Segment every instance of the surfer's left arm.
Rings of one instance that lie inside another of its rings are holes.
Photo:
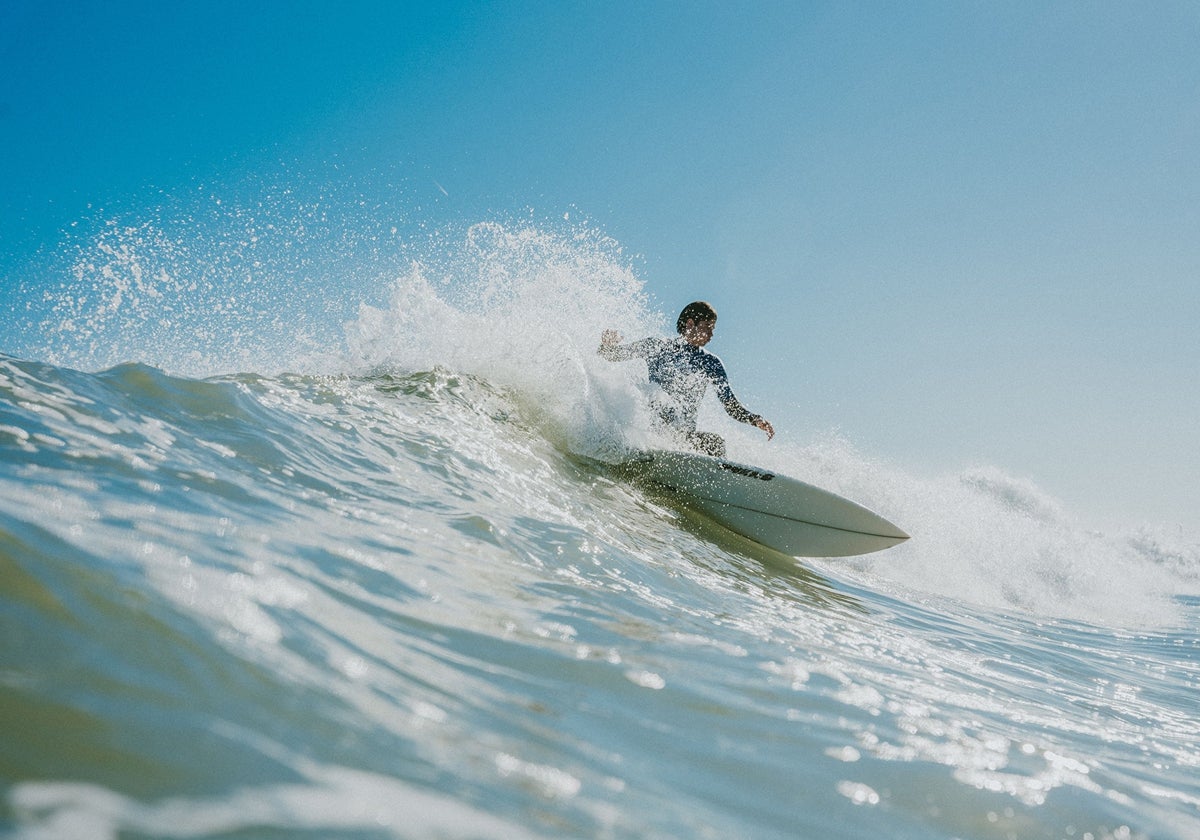
[[[772,439],[775,433],[772,424],[760,415],[754,415],[752,419],[748,422],[766,433],[768,441]]]
[[[760,415],[752,413],[741,404],[734,394],[724,373],[723,365],[716,369],[720,374],[714,378],[717,394],[728,415],[738,421],[752,425],[766,433],[768,440],[772,439],[775,433],[772,424]]]

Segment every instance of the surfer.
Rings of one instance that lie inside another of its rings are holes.
[[[697,407],[709,383],[714,385],[717,395],[728,414],[737,421],[753,425],[765,432],[769,440],[775,435],[772,425],[760,415],[753,414],[738,401],[731,388],[723,365],[719,358],[703,349],[712,339],[717,317],[715,309],[707,302],[697,301],[686,305],[677,319],[678,339],[664,339],[651,337],[625,344],[617,330],[604,330],[598,354],[610,361],[623,361],[638,357],[646,360],[649,380],[660,389],[651,402],[663,427],[685,441],[695,450],[717,457],[725,455],[725,440],[718,434],[696,431]]]

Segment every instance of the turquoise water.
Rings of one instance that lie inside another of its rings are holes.
[[[593,358],[598,327],[614,322],[629,334],[662,326],[630,276],[580,244],[484,226],[471,232],[473,285],[418,264],[390,284],[390,297],[352,312],[337,351],[299,342],[291,357],[223,332],[196,363],[186,342],[142,341],[140,329],[165,330],[151,271],[83,331],[49,330],[58,353],[0,359],[0,829],[16,838],[336,837],[373,838],[1192,838],[1200,835],[1200,547],[1167,529],[1101,534],[1084,528],[1039,488],[990,467],[930,478],[877,461],[832,435],[790,445],[730,431],[731,455],[809,480],[876,508],[914,535],[905,545],[859,559],[798,561],[758,548],[604,467],[640,437],[635,372]]]

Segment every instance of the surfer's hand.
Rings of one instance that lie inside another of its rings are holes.
[[[606,348],[615,346],[621,343],[622,337],[620,333],[614,330],[606,330],[602,332],[601,341],[601,346]]]
[[[760,416],[752,421],[754,426],[767,433],[768,440],[772,439],[775,433],[772,425],[763,417]]]

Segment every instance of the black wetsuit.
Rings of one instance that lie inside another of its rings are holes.
[[[718,357],[680,338],[674,339],[648,338],[626,344],[602,346],[599,355],[612,362],[642,357],[646,360],[649,380],[662,390],[653,400],[653,404],[664,423],[685,434],[693,445],[708,451],[716,447],[702,442],[696,437],[720,441],[719,448],[723,454],[724,443],[717,435],[704,435],[696,433],[696,420],[699,402],[704,395],[708,384],[712,384],[720,401],[729,415],[740,422],[753,424],[762,418],[748,411],[736,398],[731,388],[723,365]]]

